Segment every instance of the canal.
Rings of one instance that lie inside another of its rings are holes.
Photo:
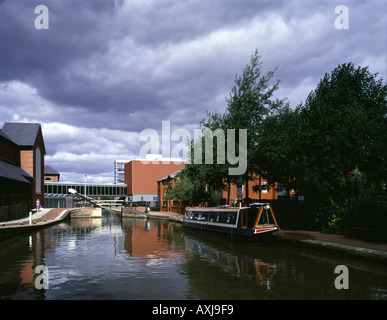
[[[185,233],[180,224],[158,220],[122,218],[117,214],[105,212],[102,219],[74,219],[28,234],[0,241],[0,299],[26,299],[33,300],[66,299],[125,299],[146,300],[195,299],[216,300],[310,299],[387,299],[387,267],[378,263],[350,257],[330,254],[284,245],[244,245],[194,233]],[[335,279],[340,275],[335,273],[335,269],[339,264],[348,267],[348,289],[335,289]]]

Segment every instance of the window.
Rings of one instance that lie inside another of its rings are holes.
[[[36,148],[35,153],[35,172],[34,177],[35,175],[35,191],[37,194],[41,194],[41,187],[42,183],[41,178],[41,153],[39,148]]]
[[[215,212],[211,212],[210,215],[209,221],[212,222],[220,222],[221,220],[221,213]]]
[[[224,223],[231,224],[235,224],[236,218],[236,212],[232,212],[228,213],[223,213],[222,222]]]

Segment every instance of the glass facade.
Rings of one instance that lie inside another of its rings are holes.
[[[86,187],[86,195],[91,197],[98,196],[118,196],[116,197],[126,196],[127,186],[124,184],[117,185],[87,184]],[[75,189],[79,193],[83,195],[85,194],[85,184],[72,184],[56,182],[51,182],[45,181],[45,193],[50,194],[69,194],[68,189]]]
[[[125,182],[125,164],[129,162],[131,160],[115,160],[114,163],[114,184],[124,184]]]

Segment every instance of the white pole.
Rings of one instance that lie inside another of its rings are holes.
[[[84,195],[86,199],[86,195],[87,193],[86,194],[87,182],[87,175],[85,175],[85,190]]]
[[[32,223],[32,213],[30,210],[29,215],[29,225],[33,224]]]

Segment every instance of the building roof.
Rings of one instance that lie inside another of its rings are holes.
[[[15,143],[5,132],[4,133],[2,129],[0,129],[0,136],[9,141],[13,143],[14,145]]]
[[[167,179],[169,178],[173,178],[171,179],[175,178],[175,176],[183,169],[180,169],[176,171],[158,180],[158,181],[162,181]]]
[[[33,177],[26,171],[22,168],[14,165],[5,161],[0,161],[0,177],[4,178],[18,181],[28,183],[32,182],[28,179],[32,179]]]
[[[44,174],[47,175],[60,175],[60,173],[58,172],[50,166],[49,165],[45,165],[44,168]]]
[[[39,123],[12,123],[6,122],[3,126],[3,132],[14,141],[17,145],[22,146],[33,146],[35,143],[38,134],[41,127]]]

